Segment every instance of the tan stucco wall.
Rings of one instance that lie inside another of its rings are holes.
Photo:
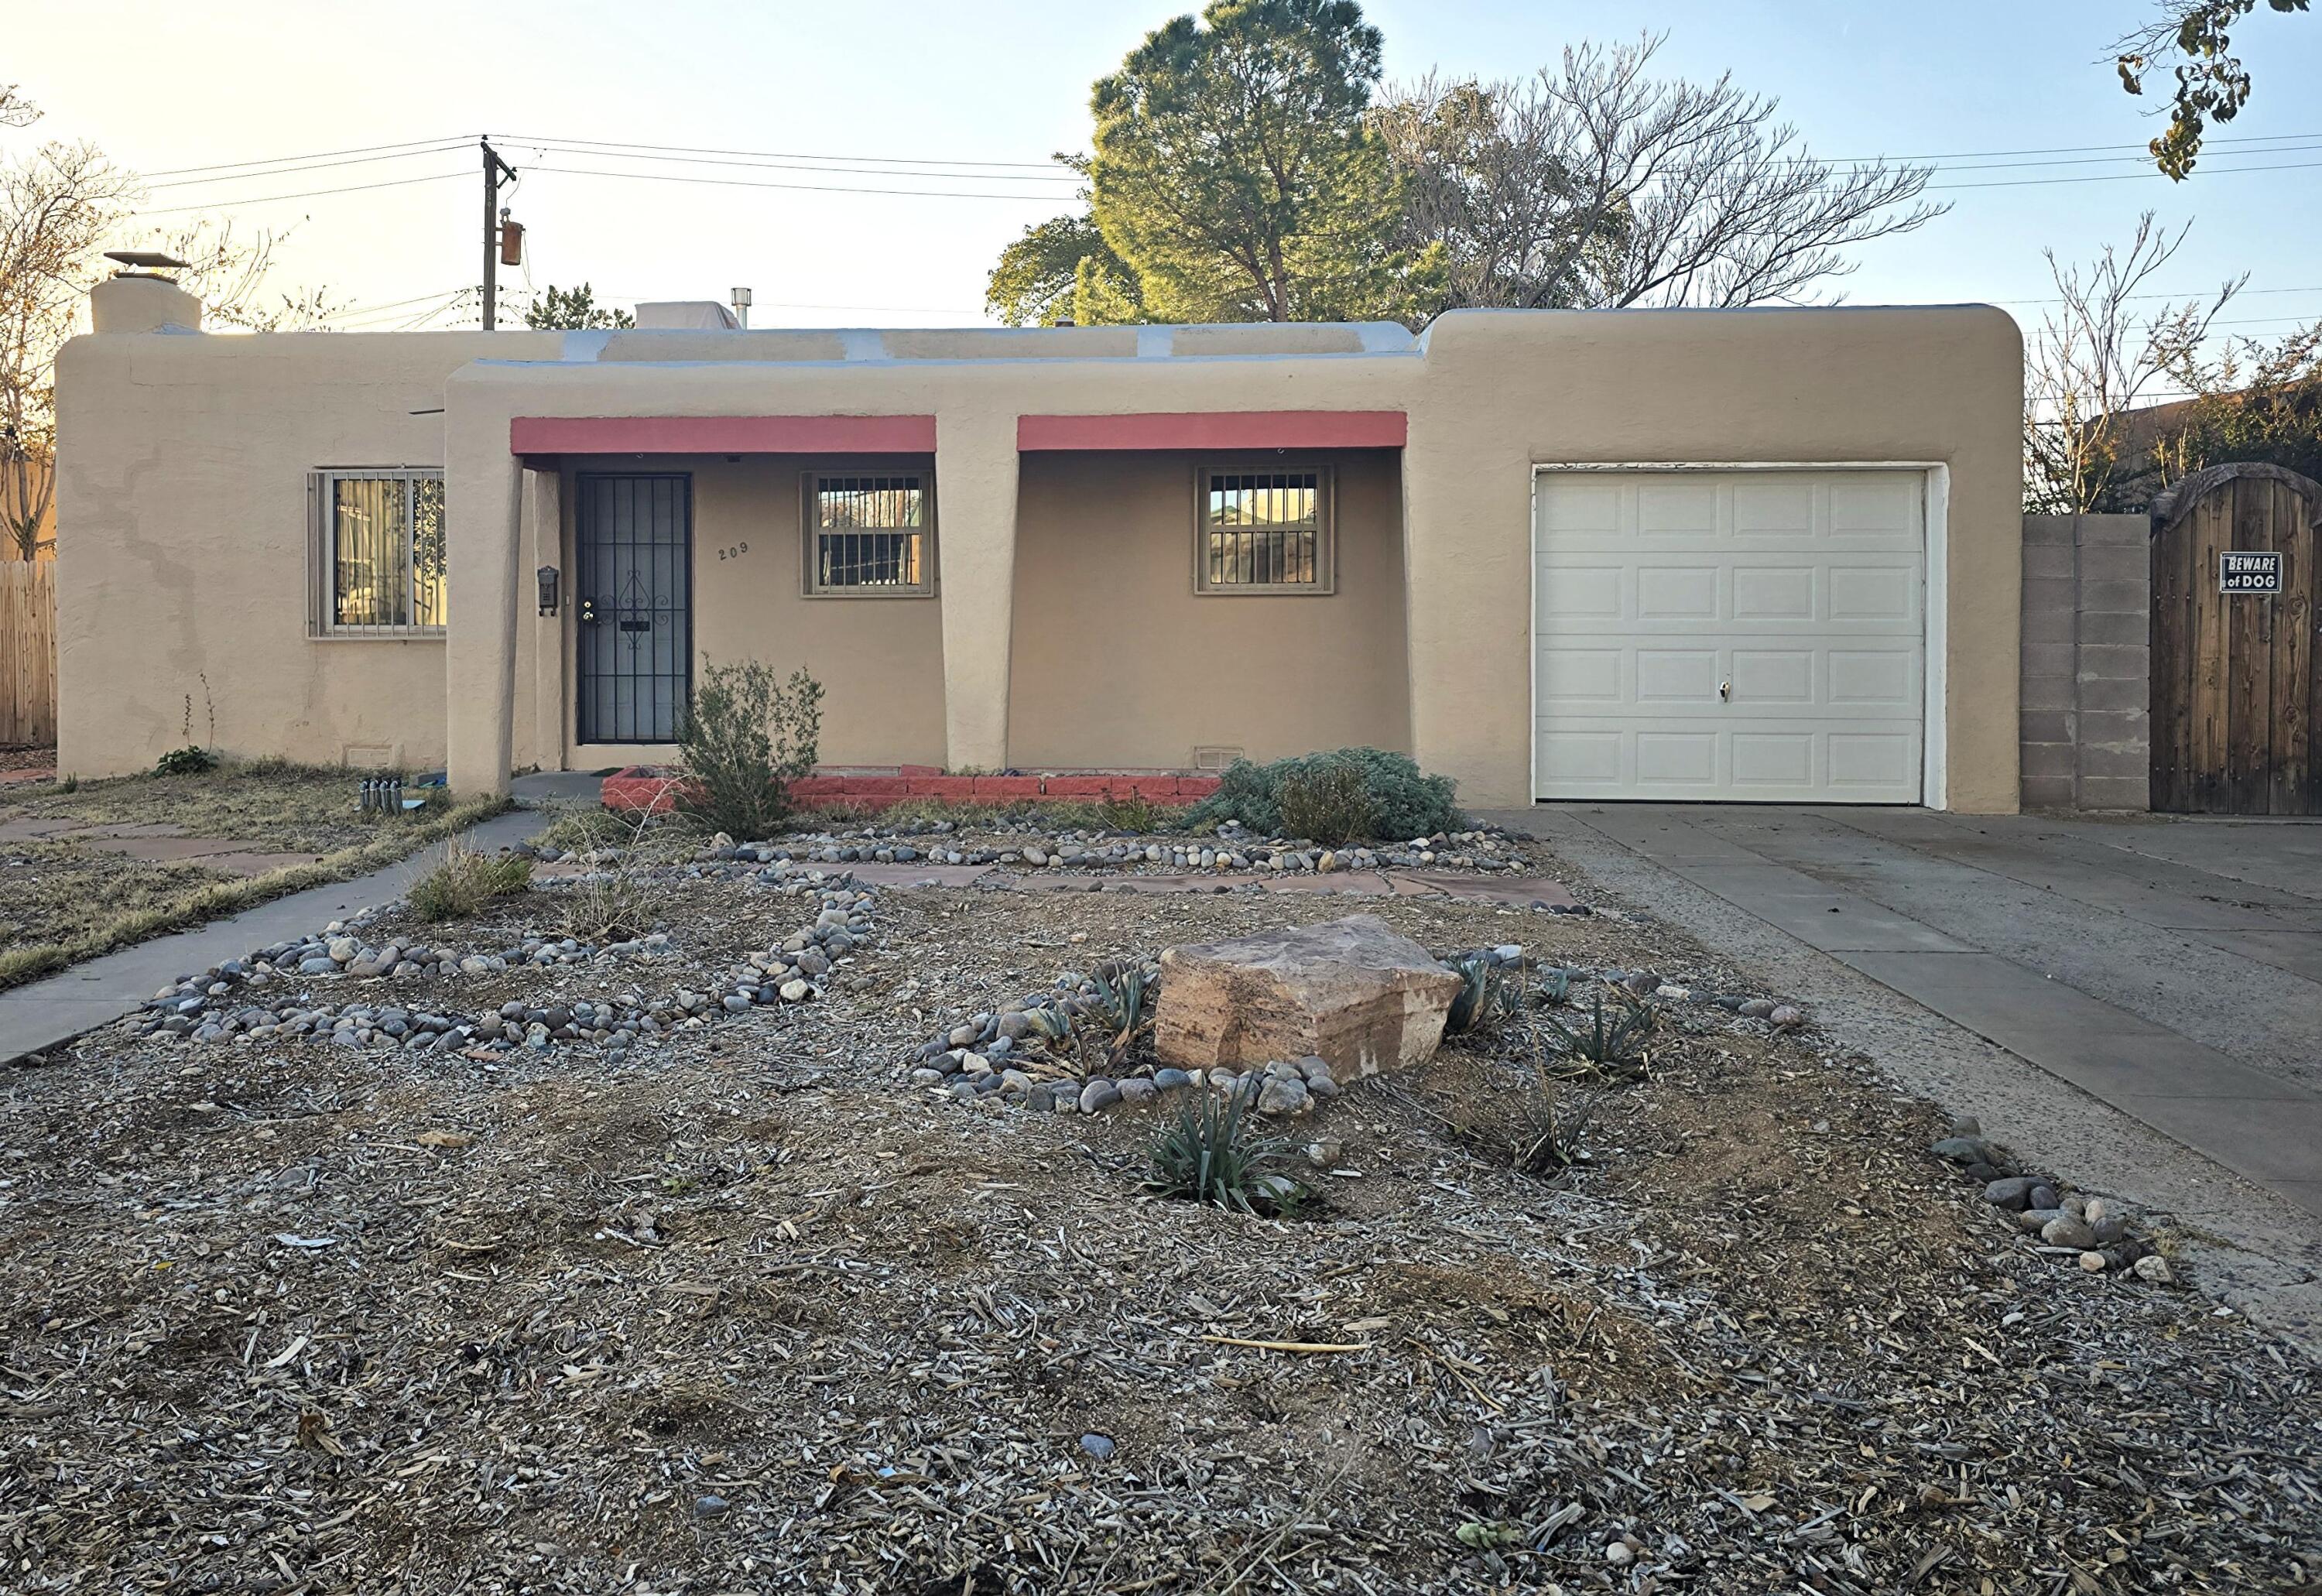
[[[1462,779],[1465,792],[1527,800],[1531,742],[1528,714],[1482,706],[1529,704],[1531,464],[1562,463],[1937,461],[1948,467],[1947,638],[1940,641],[1948,670],[1948,808],[2010,813],[2017,807],[2016,670],[2021,560],[2021,342],[2014,322],[1997,309],[1965,307],[1593,313],[1482,312],[1442,317],[1430,331],[1422,400],[1412,407],[1404,470],[1410,574],[1413,736],[1430,765]]]
[[[575,457],[564,461],[564,557],[558,562],[569,585],[579,567],[572,554],[573,476],[585,471],[682,471],[693,477],[693,664],[762,660],[785,675],[802,666],[825,688],[820,760],[833,765],[941,764],[946,757],[940,601],[934,597],[805,597],[802,476],[812,470],[931,469],[927,457],[857,456],[836,461],[792,456],[713,457],[668,456],[654,459]],[[562,694],[565,735],[576,766],[590,767],[648,759],[654,752],[636,745],[578,745],[573,693]],[[562,626],[567,680],[572,670],[572,609],[567,606]],[[518,763],[542,763],[540,750],[524,749]]]
[[[369,338],[359,335],[89,335],[70,342],[59,358],[59,768],[92,778],[147,769],[160,753],[185,742],[184,696],[193,697],[193,739],[210,741],[202,676],[215,708],[217,745],[227,751],[335,763],[350,747],[382,747],[411,767],[440,763],[445,753],[443,642],[315,641],[306,637],[306,471],[320,466],[442,465],[443,382],[451,371],[485,354],[539,360],[559,348],[557,334],[446,333]]]
[[[734,333],[749,360],[686,363],[586,358],[604,339],[551,335],[368,335],[343,339],[92,338],[73,345],[65,365],[62,647],[67,747],[86,771],[136,768],[178,739],[176,684],[207,668],[220,693],[220,742],[334,758],[344,743],[396,737],[425,759],[448,746],[456,785],[493,785],[544,743],[522,473],[507,453],[515,415],[933,415],[937,421],[942,754],[946,763],[1141,763],[1211,713],[1170,682],[1216,680],[1206,653],[1152,688],[1160,732],[1112,757],[1102,717],[1083,719],[1072,745],[1042,695],[1080,687],[1009,676],[1022,638],[1024,669],[1047,674],[1033,628],[1074,633],[1184,593],[1181,572],[1151,592],[1106,595],[1095,618],[1048,605],[1047,574],[1028,571],[1018,602],[1019,556],[1034,558],[1053,538],[1042,503],[1055,473],[1092,469],[1019,458],[1021,414],[1399,409],[1410,417],[1401,471],[1409,746],[1423,764],[1455,777],[1476,806],[1530,800],[1530,514],[1532,468],[1541,462],[1933,462],[1948,484],[1947,677],[1951,807],[2007,811],[2016,804],[2021,346],[2005,315],[1979,306],[1748,312],[1458,313],[1441,318],[1415,349],[1374,329],[1299,329],[1298,353],[1257,353],[1281,330],[1115,330],[838,336],[845,360],[756,359],[782,342]],[[303,473],[310,465],[442,460],[446,467],[453,625],[449,644],[309,644],[303,636]],[[871,733],[828,718],[829,749],[926,747],[932,693]],[[926,680],[926,631],[881,645],[919,650],[864,676],[848,721],[894,679]],[[1336,680],[1285,701],[1318,730],[1349,710]],[[1391,634],[1362,658],[1367,685],[1396,669]]]
[[[1303,454],[1282,463],[1328,465],[1335,482],[1336,592],[1322,597],[1202,596],[1194,591],[1196,456],[1168,453],[1028,454],[1021,461],[1009,721],[1010,762],[1021,767],[1188,768],[1196,747],[1235,747],[1259,760],[1344,745],[1409,749],[1399,472],[1392,451]]]

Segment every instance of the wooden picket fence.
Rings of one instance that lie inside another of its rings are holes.
[[[52,744],[57,733],[56,649],[54,561],[0,561],[0,744]]]

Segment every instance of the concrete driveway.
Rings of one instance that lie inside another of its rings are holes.
[[[2322,1217],[2322,824],[2157,817],[1959,816],[1917,809],[1565,804],[1494,816],[1546,837],[1586,868],[1589,854],[1623,853],[1784,933],[2305,1210]]]

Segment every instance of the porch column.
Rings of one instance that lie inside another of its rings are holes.
[[[562,640],[566,620],[574,602],[573,572],[566,568],[562,542],[561,470],[553,469],[526,471],[525,513],[528,524],[527,556],[535,571],[544,565],[560,570],[560,614],[536,616],[532,625],[534,716],[531,762],[544,771],[562,771],[566,762],[565,735],[567,692]],[[521,593],[531,578],[520,572],[517,583]]]
[[[1008,709],[1019,469],[1015,415],[959,408],[939,414],[937,454],[937,535],[946,697],[946,763],[951,770],[999,770],[1008,763]]]
[[[449,573],[449,621],[446,643],[447,775],[451,789],[463,798],[507,794],[512,766],[518,602],[526,601],[518,583],[524,543],[519,530],[525,472],[518,459],[508,453],[502,429],[447,428],[446,515]]]

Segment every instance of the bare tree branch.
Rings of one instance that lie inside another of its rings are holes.
[[[1431,78],[1391,92],[1376,116],[1410,187],[1410,242],[1443,245],[1450,278],[1449,305],[1616,307],[1811,302],[1824,282],[1851,270],[1846,248],[1924,225],[1945,210],[1922,198],[1933,168],[1877,161],[1841,166],[1808,157],[1770,98],[1745,94],[1725,76],[1706,86],[1646,75],[1660,40],[1649,36],[1629,45],[1568,48],[1560,64],[1521,83],[1440,82]]]
[[[2098,513],[2139,508],[2154,487],[2155,462],[2136,448],[2132,416],[2157,378],[2191,368],[2216,317],[2246,283],[2248,274],[2223,282],[2213,297],[2170,303],[2146,315],[2134,308],[2150,280],[2181,248],[2190,223],[2171,236],[2148,210],[2125,250],[2107,245],[2088,268],[2064,266],[2044,251],[2061,306],[2048,315],[2027,345],[2025,436],[2027,508],[2059,513]]]
[[[89,145],[50,143],[20,160],[0,163],[0,539],[20,558],[32,558],[53,498],[54,358],[74,324],[98,253],[135,189],[133,181]]]

